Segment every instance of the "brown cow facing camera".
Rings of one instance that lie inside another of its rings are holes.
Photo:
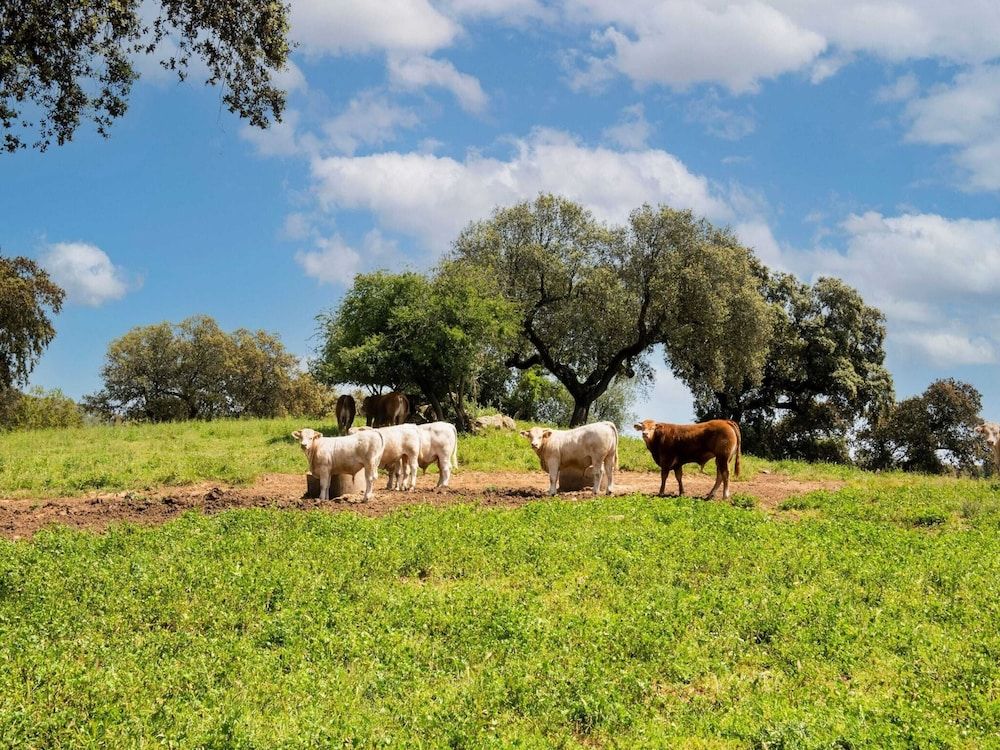
[[[674,470],[678,483],[678,495],[684,495],[682,476],[684,463],[697,463],[702,466],[713,458],[717,461],[716,483],[705,499],[711,499],[721,483],[724,499],[729,499],[729,460],[735,456],[734,477],[740,474],[741,436],[738,424],[730,420],[716,420],[695,424],[669,424],[648,419],[634,425],[634,429],[640,432],[654,460],[661,470],[660,496],[665,495],[665,484],[670,471]]]

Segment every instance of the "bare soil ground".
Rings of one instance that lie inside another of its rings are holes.
[[[236,508],[266,508],[358,513],[367,516],[381,516],[407,505],[422,504],[437,506],[470,502],[486,507],[512,508],[546,496],[549,478],[540,472],[469,472],[453,473],[450,488],[436,489],[437,474],[428,474],[420,478],[417,489],[407,493],[384,490],[384,471],[380,475],[375,495],[371,502],[362,502],[360,495],[328,501],[305,498],[305,479],[303,474],[271,474],[263,476],[252,486],[235,487],[211,483],[109,494],[96,493],[80,497],[36,499],[0,499],[0,536],[15,540],[27,538],[49,524],[63,524],[73,528],[101,532],[110,525],[123,522],[150,525],[163,523],[189,510],[213,513]],[[837,481],[804,481],[773,474],[761,474],[750,480],[731,483],[731,492],[756,497],[762,509],[771,510],[788,497],[819,489],[837,489],[845,483]],[[617,474],[616,494],[641,493],[655,495],[659,488],[659,473],[622,471]],[[714,482],[714,475],[685,474],[686,495],[704,497]],[[591,491],[560,493],[562,499],[585,500],[593,496]],[[667,494],[676,493],[676,483],[672,475],[667,484]]]

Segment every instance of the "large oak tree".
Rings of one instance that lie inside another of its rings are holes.
[[[696,362],[708,380],[719,387],[750,385],[760,380],[772,319],[757,286],[758,264],[750,250],[740,245],[730,231],[718,228],[688,211],[646,205],[633,211],[626,227],[608,227],[580,205],[556,195],[539,195],[535,200],[495,210],[491,218],[470,224],[455,241],[454,259],[485,270],[500,283],[500,291],[520,309],[519,338],[506,364],[523,369],[541,364],[564,385],[575,400],[571,425],[587,422],[592,405],[618,376],[650,377],[649,349],[662,343],[667,361],[676,369],[688,369]]]
[[[48,274],[33,261],[23,257],[0,257],[0,391],[24,384],[38,358],[56,334],[49,315],[60,312],[65,292],[51,280]]]

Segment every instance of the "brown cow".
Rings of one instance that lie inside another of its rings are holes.
[[[690,425],[660,423],[648,419],[633,426],[641,432],[647,447],[661,470],[661,482],[659,494],[664,496],[666,480],[671,470],[675,472],[678,483],[678,495],[684,495],[682,477],[683,465],[687,463],[697,463],[702,466],[712,458],[716,460],[717,471],[715,484],[705,499],[711,499],[722,483],[724,499],[729,499],[729,460],[735,455],[734,476],[740,476],[741,434],[738,424],[730,420],[716,420]]]
[[[402,392],[393,392],[386,394],[369,396],[364,399],[363,408],[366,419],[366,425],[372,427],[380,427],[396,425],[404,423],[409,415],[409,403],[407,397]]]
[[[340,433],[345,434],[352,425],[356,415],[356,404],[354,399],[351,395],[345,394],[339,397],[336,404],[336,416]]]

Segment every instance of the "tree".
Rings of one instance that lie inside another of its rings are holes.
[[[858,459],[866,468],[943,473],[951,468],[963,471],[974,471],[984,458],[984,445],[974,430],[980,422],[981,394],[970,384],[950,378],[935,380],[921,395],[906,399],[893,406],[884,416],[862,433]]]
[[[438,419],[445,418],[444,403],[449,403],[463,429],[468,427],[464,403],[477,374],[513,334],[513,307],[497,292],[494,280],[471,268],[445,262],[431,278],[417,273],[392,274],[384,272],[358,275],[337,309],[318,316],[323,345],[311,369],[318,380],[328,384],[355,383],[375,390],[384,385],[397,390],[419,389],[430,403]]]
[[[771,323],[767,308],[758,290],[754,270],[758,265],[751,252],[738,244],[729,231],[716,228],[688,211],[644,206],[632,212],[627,228],[607,227],[576,203],[554,195],[541,195],[533,201],[495,210],[490,219],[470,224],[457,238],[452,256],[459,261],[485,270],[499,281],[501,291],[520,311],[518,343],[506,364],[523,369],[542,364],[575,399],[571,425],[586,423],[592,406],[617,376],[652,378],[647,356],[653,344],[664,343],[667,361],[681,367],[697,358],[707,379],[718,385],[754,383],[759,379]]]
[[[285,94],[272,84],[273,75],[287,64],[288,5],[274,0],[66,0],[15,0],[0,4],[0,121],[4,130],[4,149],[12,152],[30,145],[44,151],[54,139],[60,146],[72,138],[82,119],[92,119],[101,135],[107,136],[112,122],[124,114],[133,82],[139,78],[135,58],[156,53],[163,46],[160,64],[183,80],[195,58],[207,68],[207,84],[223,84],[222,99],[228,109],[259,127],[266,127],[272,118],[279,121],[285,104]]]
[[[10,429],[14,430],[76,427],[83,425],[83,415],[78,405],[58,389],[47,391],[40,387],[35,387],[24,393],[12,388],[0,392],[0,429]]]
[[[742,423],[745,450],[770,457],[849,462],[848,435],[859,421],[877,419],[893,402],[893,380],[884,365],[885,318],[879,310],[865,304],[858,292],[837,278],[821,278],[811,287],[786,274],[771,275],[762,269],[759,286],[768,302],[775,323],[762,376],[759,383],[718,387],[696,359],[688,368],[674,370],[694,392],[697,418],[730,418]]]
[[[41,354],[54,337],[55,331],[49,316],[60,311],[65,294],[36,263],[24,257],[7,258],[0,255],[0,392],[24,383]]]
[[[164,323],[135,328],[110,343],[102,371],[104,386],[100,392],[85,397],[85,403],[90,410],[107,417],[116,416],[155,422],[185,419],[209,419],[219,417],[269,417],[287,413],[309,390],[309,382],[300,382],[297,358],[288,353],[276,337],[263,331],[236,330],[232,335],[224,333],[213,319],[206,316],[195,316],[175,325]]]

